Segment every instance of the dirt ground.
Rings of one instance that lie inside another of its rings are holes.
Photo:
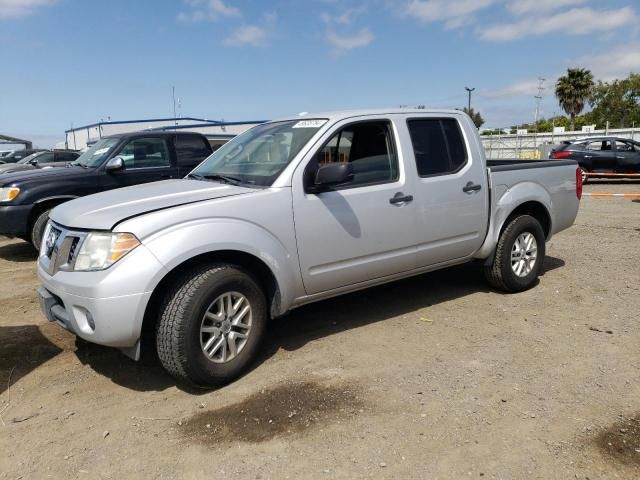
[[[246,376],[219,391],[194,391],[177,384],[155,364],[136,364],[116,351],[82,342],[43,318],[36,301],[35,255],[27,244],[0,239],[0,478],[238,478],[242,479],[361,478],[446,479],[469,478],[526,479],[640,479],[640,205],[627,198],[584,198],[576,225],[549,242],[544,274],[535,289],[510,296],[488,290],[477,265],[457,267],[304,307],[273,323],[263,356]],[[640,184],[627,181],[586,185],[585,192],[640,192]]]

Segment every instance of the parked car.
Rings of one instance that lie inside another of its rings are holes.
[[[31,170],[38,168],[62,167],[75,160],[80,156],[79,152],[68,150],[56,150],[52,151],[46,151],[38,152],[24,158],[16,163],[0,165],[0,174]]]
[[[4,156],[0,158],[0,164],[7,163],[15,163],[30,155],[37,152],[43,151],[43,149],[24,149],[20,150],[16,150],[12,151]]]
[[[0,150],[0,159],[1,159],[6,156],[14,152],[14,150]]]
[[[102,191],[166,179],[181,178],[211,153],[209,142],[202,134],[183,132],[138,132],[106,137],[101,139],[66,168],[39,169],[0,175],[0,235],[17,237],[30,241],[38,249],[51,209],[69,200]]]
[[[238,377],[256,356],[270,319],[301,305],[374,285],[473,260],[481,261],[490,284],[506,292],[518,292],[534,286],[545,259],[545,242],[574,223],[582,188],[579,168],[575,161],[486,161],[477,130],[470,118],[460,111],[392,109],[329,113],[264,123],[231,140],[184,178],[97,194],[56,207],[51,213],[38,262],[40,303],[47,318],[90,342],[116,347],[137,360],[142,342],[152,342],[165,369],[179,379],[200,386],[218,385]]]
[[[630,139],[606,136],[604,137],[594,137],[582,138],[564,143],[551,151],[551,159],[569,159],[576,160],[582,169],[583,183],[587,182],[589,178],[596,178],[601,174],[615,173],[623,176],[627,174],[640,174],[640,143]]]

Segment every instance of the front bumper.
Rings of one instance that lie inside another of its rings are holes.
[[[5,205],[0,207],[0,234],[10,236],[25,236],[27,235],[29,216],[31,211],[32,205]]]
[[[38,261],[38,273],[42,286],[38,292],[41,308],[48,320],[53,321],[78,336],[90,342],[120,348],[130,348],[136,346],[140,336],[145,311],[152,293],[153,287],[166,272],[163,265],[142,245],[106,270],[95,272],[71,272],[59,271],[50,276]]]

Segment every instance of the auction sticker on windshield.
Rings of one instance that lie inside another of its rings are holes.
[[[318,128],[324,125],[328,120],[326,119],[312,119],[308,120],[304,120],[300,121],[295,124],[294,124],[292,128]]]

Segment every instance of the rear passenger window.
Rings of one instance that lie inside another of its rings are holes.
[[[391,129],[389,121],[368,121],[350,125],[337,132],[320,150],[305,171],[305,182],[308,186],[312,181],[319,166],[339,162],[351,163],[354,175],[352,180],[336,188],[345,188],[391,182],[398,179],[398,162]]]
[[[587,144],[587,150],[594,151],[611,151],[612,149],[612,145],[611,141],[605,140],[596,140],[598,141],[593,141]]]
[[[178,164],[179,166],[196,164],[203,160],[210,155],[211,151],[206,140],[199,136],[193,135],[177,135],[174,141]]]
[[[467,163],[467,151],[458,122],[453,119],[414,119],[407,122],[411,138],[419,176],[423,177],[455,173]]]

